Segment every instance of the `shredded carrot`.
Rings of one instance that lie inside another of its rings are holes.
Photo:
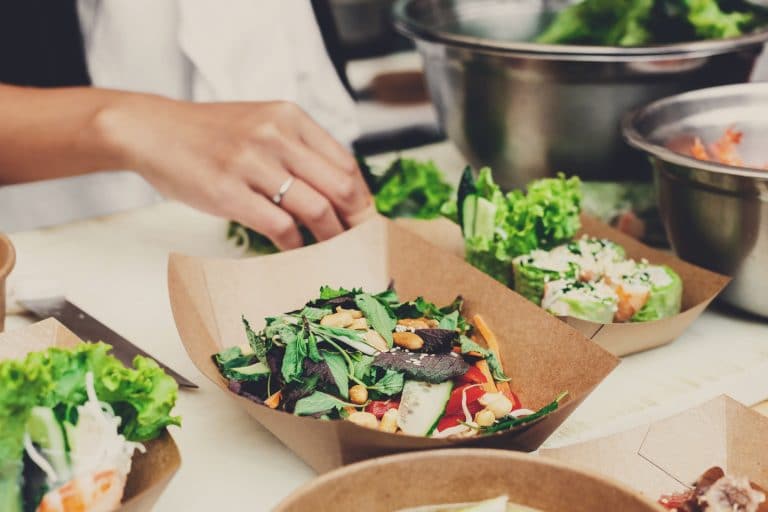
[[[266,406],[272,409],[276,409],[280,402],[282,395],[281,390],[279,390],[273,394],[266,399],[264,403]]]
[[[487,363],[484,359],[480,359],[474,364],[481,372],[487,381],[482,385],[484,390],[488,393],[495,393],[499,391],[496,385]]]
[[[482,336],[485,340],[489,350],[494,354],[503,372],[503,361],[501,357],[498,340],[494,334],[481,316],[478,314],[473,316],[473,322]],[[511,389],[508,382],[500,382],[496,385],[499,391],[509,393]]]

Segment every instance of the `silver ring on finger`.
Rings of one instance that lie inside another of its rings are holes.
[[[294,182],[294,178],[295,177],[291,176],[283,182],[279,188],[278,192],[272,196],[272,200],[275,205],[280,205],[285,195],[291,187]]]

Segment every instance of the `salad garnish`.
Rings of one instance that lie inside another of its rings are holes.
[[[53,348],[28,354],[24,359],[0,361],[0,487],[0,509],[6,512],[72,510],[65,504],[73,499],[82,504],[81,511],[112,510],[119,508],[134,452],[144,450],[143,443],[156,438],[169,425],[180,425],[180,419],[170,414],[177,397],[177,385],[154,361],[141,357],[135,359],[133,368],[127,368],[109,353],[111,347],[102,343],[82,343],[70,349]]]
[[[392,288],[379,293],[369,293],[361,289],[332,288],[324,286],[317,297],[298,310],[267,318],[265,328],[256,332],[243,317],[248,344],[225,349],[212,356],[230,390],[263,405],[298,415],[330,420],[344,420],[385,432],[438,437],[471,436],[501,432],[538,419],[555,410],[565,394],[537,412],[523,408],[504,371],[498,340],[480,315],[475,315],[471,323],[462,314],[463,300],[459,297],[447,306],[439,307],[421,297],[402,302]]]

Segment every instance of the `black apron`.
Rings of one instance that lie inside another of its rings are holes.
[[[82,39],[76,7],[76,0],[0,0],[0,82],[14,85],[48,87],[90,85]]]

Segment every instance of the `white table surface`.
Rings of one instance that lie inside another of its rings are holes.
[[[173,322],[166,287],[166,264],[169,251],[208,256],[237,256],[242,253],[225,239],[226,222],[192,210],[178,203],[165,203],[126,213],[56,227],[10,235],[18,251],[18,262],[9,282],[11,290],[41,283],[56,283],[39,288],[62,292],[88,312],[200,385],[199,391],[181,391],[177,412],[183,416],[183,427],[172,431],[182,453],[182,467],[156,506],[156,511],[269,510],[289,493],[312,478],[315,473],[197,372],[181,345]],[[678,411],[725,392],[750,405],[768,399],[768,323],[727,313],[708,311],[677,342],[659,349],[625,358],[619,368],[603,383],[550,440],[549,445],[562,444],[618,430]],[[434,158],[447,172],[458,173],[463,163],[451,146],[443,144],[415,150],[416,155]],[[17,328],[31,322],[28,317],[10,316],[6,329]]]

